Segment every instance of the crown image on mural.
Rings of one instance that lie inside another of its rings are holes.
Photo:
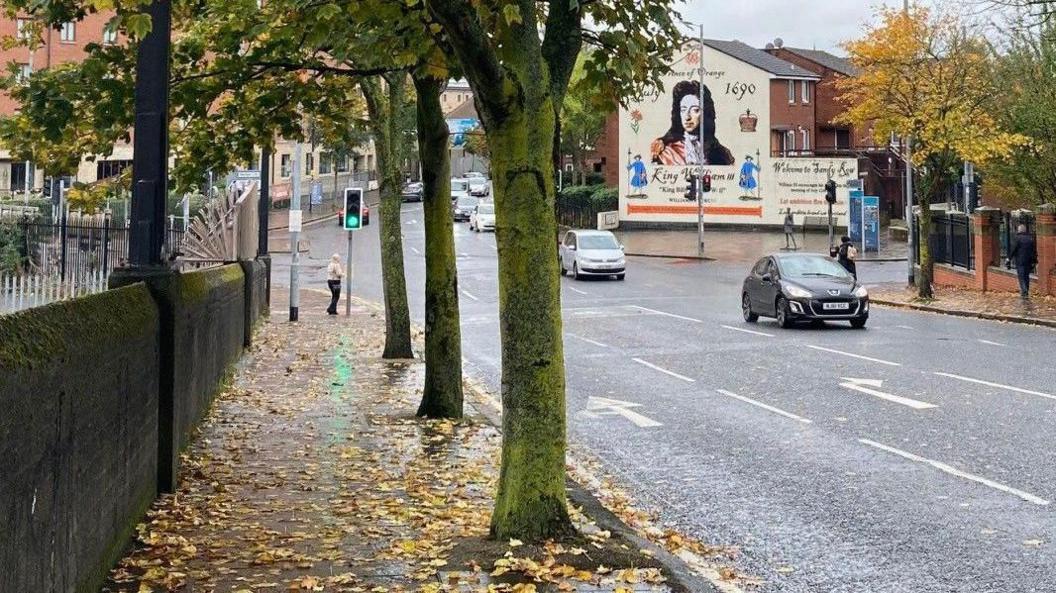
[[[740,130],[743,132],[755,132],[757,128],[758,116],[750,112],[750,109],[746,109],[745,113],[739,116],[739,120]]]

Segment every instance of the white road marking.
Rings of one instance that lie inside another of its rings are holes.
[[[412,219],[405,221],[405,224],[418,224],[418,221],[415,219]]]
[[[474,301],[479,301],[479,298],[477,297],[465,290],[461,290],[460,292],[465,296],[469,298]]]
[[[1005,344],[992,341],[983,339],[976,340],[980,343],[989,345],[1002,347],[1006,346]]]
[[[687,382],[695,382],[695,380],[685,376],[663,368],[638,358],[633,358],[631,359],[638,363],[658,371]]]
[[[874,389],[882,386],[883,380],[849,378],[844,376],[844,382],[838,384],[842,387],[877,397],[891,402],[900,404],[918,410],[936,408],[936,405],[904,397],[891,394]]]
[[[763,332],[745,329],[727,325],[723,325],[720,327],[730,330],[749,334],[766,337],[775,337],[774,334],[765,333]]]
[[[897,327],[899,328],[913,331],[915,328],[905,325],[899,325],[895,327]]]
[[[653,314],[671,317],[697,323],[703,323],[702,320],[656,310],[636,305],[628,305],[629,307],[648,312]]]
[[[588,414],[595,416],[618,415],[630,421],[639,427],[644,428],[658,427],[663,425],[661,423],[629,409],[642,406],[642,404],[600,397],[589,396],[588,399],[587,410]]]
[[[460,252],[458,255],[462,257],[470,257],[470,255],[468,253],[464,252]]]
[[[807,347],[813,349],[863,360],[891,366],[901,366],[901,363],[893,362],[874,358],[833,349],[808,344]]]
[[[567,285],[566,285],[568,289],[579,294],[583,295],[587,295],[590,294],[586,292]]]
[[[721,394],[761,408],[788,418],[804,423],[811,423],[811,420],[755,400],[734,393],[723,389],[717,389],[717,392]]]
[[[566,336],[574,338],[591,344],[600,347],[604,348],[608,348],[608,345],[576,334],[566,332]]]
[[[867,439],[858,439],[861,443],[899,456],[909,460],[929,465],[951,475],[975,482],[1006,493],[1014,495],[1028,502],[1042,506],[1048,505],[1049,501],[1029,493],[995,482],[991,480],[962,471],[945,463],[929,459]]]
[[[936,375],[955,379],[1011,391],[1026,394],[1039,396],[1045,398],[1056,400],[1056,395],[1014,387],[993,382],[942,372],[935,372]]]
[[[413,247],[411,247],[411,251],[417,255],[421,255],[421,253],[417,248]]]

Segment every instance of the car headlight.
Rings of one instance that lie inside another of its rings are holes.
[[[798,286],[792,285],[785,285],[783,288],[784,292],[789,296],[795,298],[809,298],[813,295],[810,292]]]
[[[853,296],[860,298],[864,298],[868,296],[868,291],[864,285],[859,287],[853,292]]]

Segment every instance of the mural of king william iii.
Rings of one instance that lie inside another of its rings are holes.
[[[652,163],[664,165],[731,165],[735,163],[731,151],[721,144],[715,136],[716,128],[715,120],[716,116],[715,106],[709,89],[705,86],[703,90],[703,107],[701,103],[701,89],[699,81],[681,81],[675,85],[672,94],[671,127],[665,135],[655,140],[651,145]]]

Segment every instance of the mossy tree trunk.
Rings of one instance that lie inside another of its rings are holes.
[[[397,114],[405,103],[406,73],[398,72],[380,79],[387,83],[383,89],[379,79],[366,78],[360,84],[367,105],[371,131],[374,138],[380,197],[379,220],[383,288],[386,319],[386,336],[383,358],[413,358],[411,341],[410,320],[403,258],[399,158],[395,143],[401,140]]]
[[[954,155],[948,151],[936,154],[928,158],[919,189],[919,205],[920,211],[918,233],[920,271],[916,276],[919,299],[933,299],[934,259],[931,249],[930,241],[933,219],[931,205],[940,201],[939,199],[948,186],[952,169],[956,167],[957,161]]]
[[[422,169],[424,190],[423,201],[426,246],[425,317],[425,383],[418,415],[435,418],[461,418],[463,413],[462,362],[457,274],[450,192],[449,132],[439,100],[445,81],[416,74],[414,81],[416,92],[419,157]]]

